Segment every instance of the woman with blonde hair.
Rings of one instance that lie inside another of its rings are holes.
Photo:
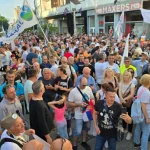
[[[150,132],[149,134],[150,118],[150,90],[149,92],[150,84],[150,75],[148,74],[146,74],[142,76],[140,80],[141,86],[138,90],[137,95],[137,97],[138,95],[141,103],[141,105],[143,114],[145,119],[141,122],[137,124],[136,123],[136,127],[134,133],[134,147],[136,148],[141,147],[141,150],[146,150],[150,149],[148,147],[148,139]],[[142,138],[141,135],[141,131],[142,133]]]
[[[102,80],[102,85],[104,83],[108,83],[109,82],[113,84],[113,87],[117,93],[119,86],[117,77],[114,75],[114,71],[110,68],[107,68],[104,72]]]
[[[134,96],[135,90],[135,86],[132,82],[132,76],[130,72],[126,71],[125,71],[122,76],[121,83],[120,81],[119,88],[119,93],[120,101],[122,104],[122,106],[127,108],[127,111],[130,116],[131,114],[131,110],[132,100]],[[133,124],[128,125],[128,129],[127,130],[127,125],[123,120],[123,126],[124,128],[128,133],[126,137],[126,140],[130,140],[132,136],[132,130]]]

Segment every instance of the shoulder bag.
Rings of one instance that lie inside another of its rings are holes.
[[[83,111],[83,121],[86,122],[93,120],[92,114],[94,109],[94,105],[92,101],[93,100],[88,101],[85,96],[82,92],[78,86],[77,88],[78,90],[84,99],[85,103],[86,101],[87,106],[83,108],[82,113]]]
[[[124,93],[122,97],[124,98],[130,95],[131,93],[131,89],[130,91],[131,88],[132,82],[128,87]],[[124,107],[131,107],[132,102],[132,98],[129,99],[125,101],[127,102],[122,104]],[[122,88],[121,87],[121,89],[122,89]]]

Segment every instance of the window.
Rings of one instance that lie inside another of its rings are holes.
[[[89,18],[90,22],[89,20],[90,24],[90,27],[95,27],[95,16],[90,16]]]
[[[105,18],[105,22],[114,22],[114,14],[108,14],[110,15],[106,15]]]
[[[129,21],[142,21],[143,19],[140,11],[136,12],[138,11],[134,12],[130,13],[132,12],[127,12],[126,15],[126,22]]]

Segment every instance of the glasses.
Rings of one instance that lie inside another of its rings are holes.
[[[84,86],[84,87],[88,85],[83,85],[85,84],[81,85]]]
[[[128,63],[131,61],[124,61]]]

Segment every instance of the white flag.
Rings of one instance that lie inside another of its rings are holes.
[[[141,9],[141,13],[143,17],[144,22],[149,23],[150,23],[150,10],[142,9],[141,7],[140,11]]]
[[[5,37],[4,36],[4,41],[2,42],[7,42],[7,43],[13,40],[21,33],[27,28],[31,27],[37,24],[38,22],[36,17],[28,4],[26,0],[24,0],[23,6],[22,6],[19,17],[14,25],[13,25],[12,29],[8,29],[8,31]]]
[[[124,51],[123,55],[120,66],[124,64],[124,57],[128,57],[128,53],[129,43],[129,38],[130,34],[129,33],[126,39],[126,42]]]
[[[124,10],[121,15],[118,23],[115,29],[115,36],[119,43],[121,40],[123,35],[123,31],[124,17]]]

